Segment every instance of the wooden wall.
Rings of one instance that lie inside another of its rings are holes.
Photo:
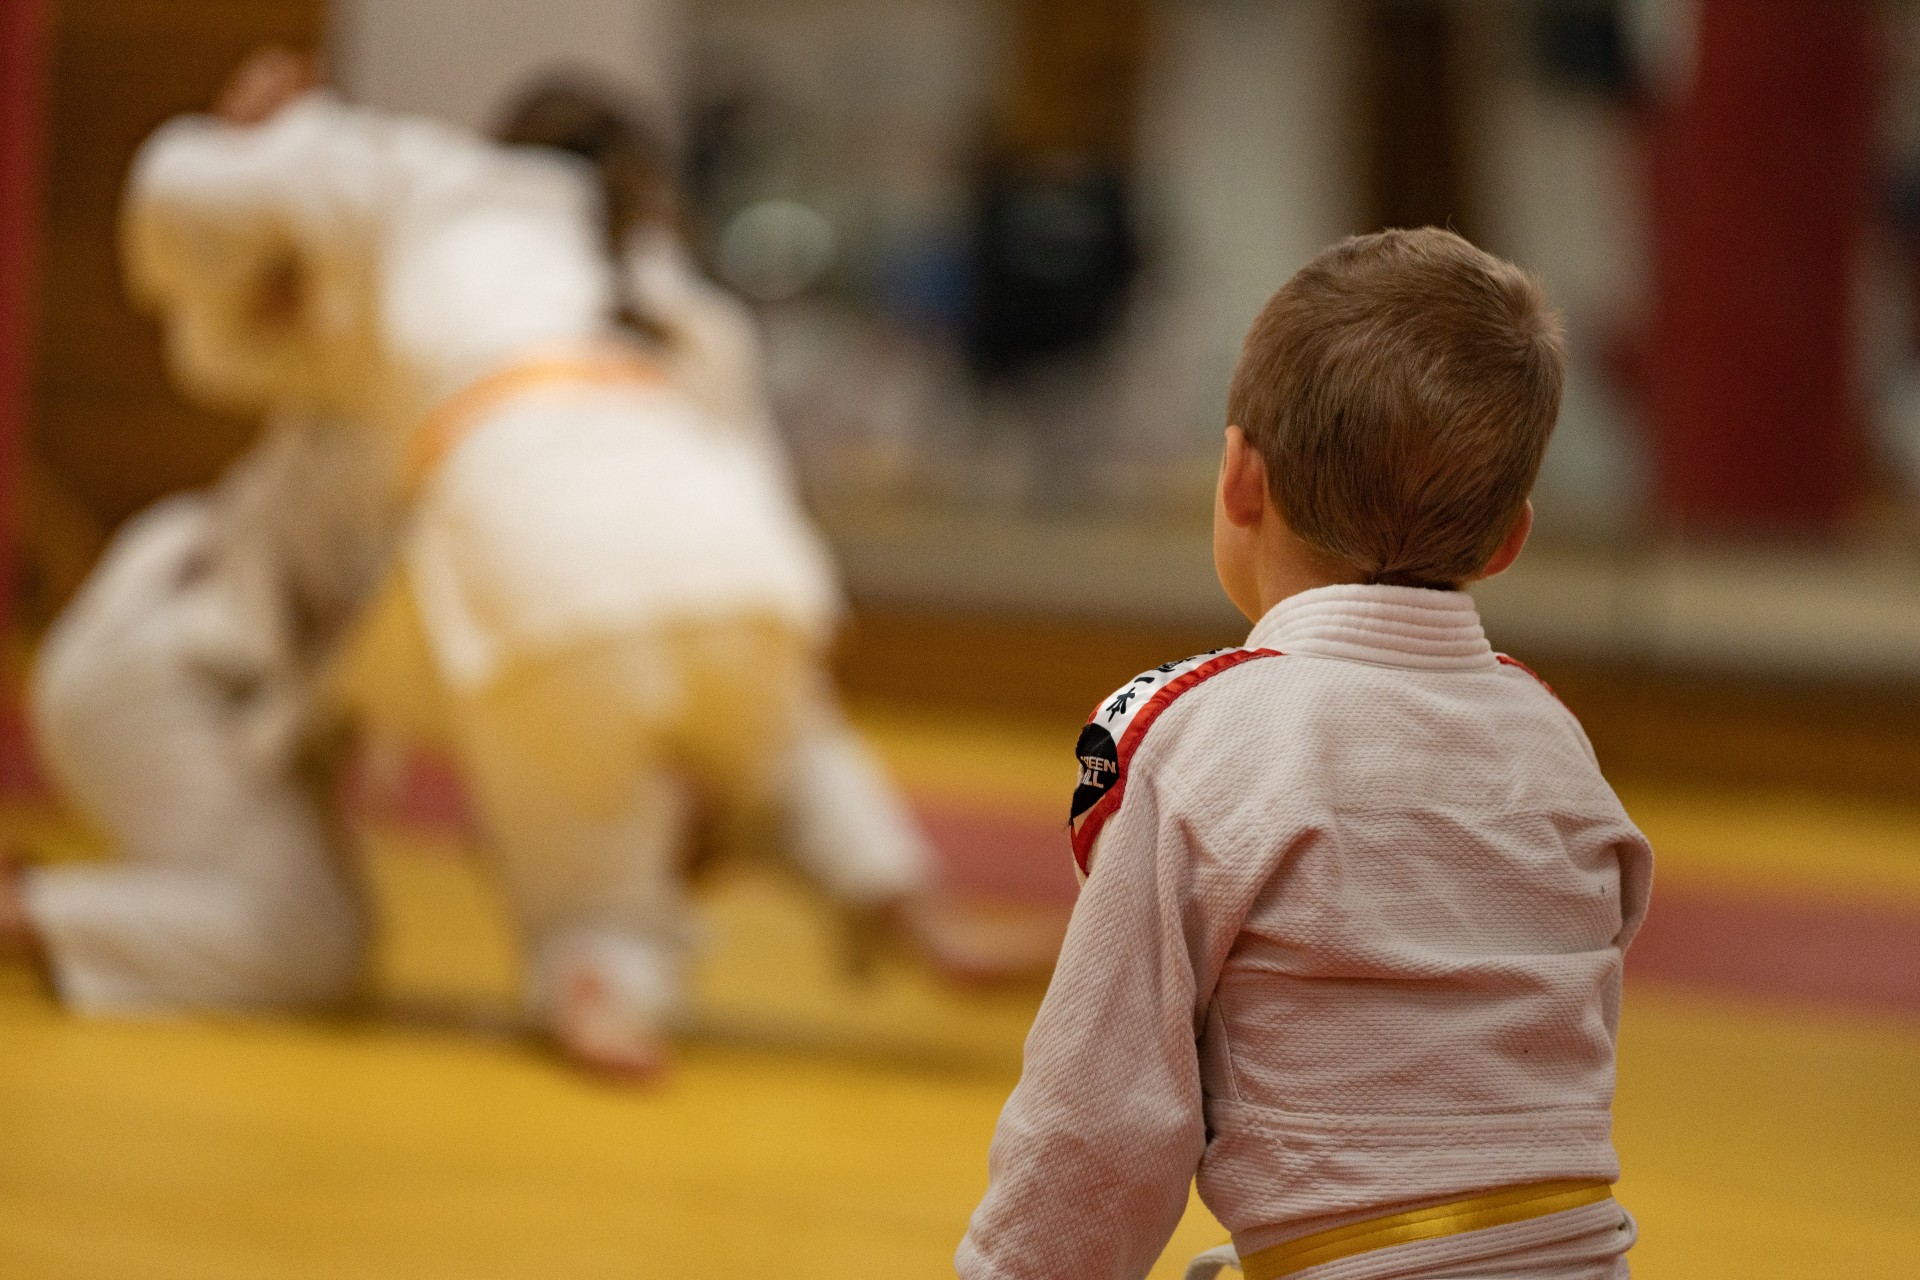
[[[33,432],[26,469],[23,583],[30,620],[63,597],[104,532],[161,494],[207,481],[250,439],[254,424],[212,416],[182,404],[165,384],[155,326],[130,311],[121,294],[115,242],[117,195],[138,141],[167,116],[204,107],[231,68],[251,47],[270,42],[306,49],[319,47],[325,24],[325,0],[58,0],[54,7],[40,271]]]

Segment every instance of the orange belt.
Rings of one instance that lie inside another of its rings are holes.
[[[1240,1260],[1245,1280],[1278,1280],[1312,1267],[1394,1245],[1442,1237],[1524,1221],[1575,1208],[1600,1203],[1611,1198],[1610,1183],[1596,1181],[1560,1181],[1504,1189],[1476,1197],[1359,1222],[1271,1246]]]
[[[487,375],[456,392],[428,414],[408,439],[403,460],[403,474],[408,491],[414,491],[483,419],[489,411],[517,395],[549,387],[667,386],[668,375],[646,353],[626,344],[610,341],[532,356]]]

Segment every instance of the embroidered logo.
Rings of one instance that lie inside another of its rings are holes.
[[[1119,782],[1118,744],[1114,736],[1097,721],[1091,721],[1082,728],[1076,746],[1079,768],[1079,779],[1072,798],[1070,822],[1075,824]]]
[[[1281,655],[1272,649],[1223,648],[1158,666],[1128,682],[1097,706],[1076,742],[1079,773],[1071,804],[1069,826],[1077,870],[1083,878],[1088,870],[1093,843],[1108,816],[1118,807],[1124,791],[1127,765],[1150,724],[1171,701],[1206,678],[1253,658]]]

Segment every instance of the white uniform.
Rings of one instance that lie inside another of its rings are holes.
[[[1601,776],[1579,724],[1530,674],[1492,653],[1466,594],[1384,586],[1337,586],[1304,592],[1278,604],[1253,630],[1245,648],[1150,672],[1099,707],[1083,736],[1074,846],[1089,871],[1052,984],[1027,1043],[1025,1068],[992,1142],[990,1187],[957,1254],[965,1280],[1136,1280],[1150,1269],[1184,1210],[1191,1179],[1244,1256],[1332,1228],[1510,1186],[1616,1178],[1610,1119],[1623,952],[1646,908],[1652,855]],[[1611,1198],[1546,1216],[1367,1252],[1297,1272],[1301,1280],[1482,1276],[1624,1278],[1632,1222]]]
[[[69,1005],[89,1012],[141,1012],[183,1007],[293,1006],[334,1001],[349,993],[358,974],[366,925],[356,886],[300,757],[314,675],[377,578],[387,533],[369,488],[364,448],[324,426],[290,422],[278,428],[209,493],[171,498],[128,523],[46,639],[33,674],[30,705],[37,743],[56,781],[113,839],[121,858],[110,864],[46,868],[28,874],[25,892],[57,986]]]
[[[678,992],[686,948],[683,862],[696,831],[749,808],[781,812],[794,859],[835,896],[857,905],[881,905],[926,886],[930,861],[902,803],[834,707],[822,667],[840,601],[829,560],[792,496],[761,398],[751,324],[663,243],[637,243],[625,264],[644,310],[667,330],[657,358],[667,382],[538,379],[472,407],[421,477],[404,474],[410,439],[465,395],[548,354],[605,347],[616,282],[599,246],[594,192],[584,166],[552,153],[498,147],[466,132],[354,109],[316,93],[250,130],[190,119],[167,124],[141,151],[128,195],[129,276],[164,317],[175,374],[199,395],[236,404],[282,395],[352,419],[410,509],[398,550],[399,570],[356,642],[339,687],[355,708],[442,733],[461,760],[529,954],[528,1003],[545,1013],[569,974],[585,969],[642,1020],[657,1018]],[[298,322],[268,333],[236,333],[258,280],[278,271],[305,288]]]
[[[529,952],[528,1004],[545,1012],[569,969],[585,963],[649,1016],[663,1015],[679,995],[689,936],[683,884],[688,842],[698,826],[757,810],[781,813],[787,853],[837,900],[875,907],[924,888],[930,863],[903,803],[835,707],[820,666],[841,605],[829,562],[757,438],[716,428],[687,396],[669,387],[560,385],[527,390],[492,408],[425,483],[403,543],[392,630],[414,633],[356,664],[383,669],[360,689],[398,678],[430,680],[444,693],[444,732],[462,759]],[[350,695],[377,715],[386,700],[376,688]],[[425,663],[410,677],[403,653]]]

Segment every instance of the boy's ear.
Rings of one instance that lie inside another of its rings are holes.
[[[1257,524],[1263,516],[1268,498],[1268,477],[1264,459],[1239,426],[1231,424],[1227,429],[1220,481],[1220,506],[1228,521],[1237,528],[1248,528]]]
[[[1509,568],[1519,556],[1530,534],[1534,519],[1534,512],[1529,499],[1524,503],[1519,515],[1492,558],[1478,576],[1478,580],[1490,578]]]

